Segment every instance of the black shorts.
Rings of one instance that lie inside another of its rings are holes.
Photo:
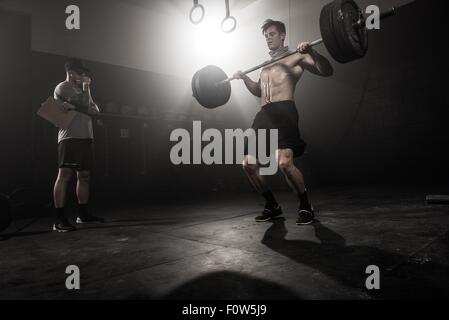
[[[91,171],[93,164],[93,156],[94,152],[93,147],[93,139],[66,139],[61,141],[58,145],[58,164],[59,168],[71,168],[77,171]]]
[[[300,130],[298,126],[298,122],[299,118],[295,103],[294,101],[281,101],[268,104],[262,107],[260,111],[256,115],[252,127],[256,132],[256,138],[258,129],[267,129],[266,150],[268,154],[269,150],[269,129],[278,129],[278,149],[292,149],[295,158],[301,156],[305,151],[307,145],[301,137]],[[245,149],[245,155],[249,155],[247,143],[247,139],[246,138]]]

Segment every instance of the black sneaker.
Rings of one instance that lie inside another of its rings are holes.
[[[313,209],[312,207],[308,209],[300,209],[298,215],[296,222],[297,225],[307,225],[313,223],[315,218]]]
[[[94,223],[102,223],[106,221],[102,218],[91,215],[87,215],[87,216],[80,217],[82,216],[77,217],[76,222],[77,224]]]
[[[255,218],[256,222],[265,222],[270,220],[282,214],[282,210],[280,206],[279,205],[275,208],[264,208],[261,215],[260,215]]]
[[[75,227],[71,225],[65,217],[64,218],[60,218],[59,221],[53,224],[53,231],[62,232],[60,233],[75,231],[76,229]]]

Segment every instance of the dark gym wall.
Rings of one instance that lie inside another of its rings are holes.
[[[449,160],[447,122],[449,114],[446,76],[448,71],[447,48],[443,40],[448,29],[443,10],[436,10],[439,1],[419,1],[398,9],[395,16],[381,22],[381,30],[369,32],[370,42],[367,57],[341,66],[334,62],[335,73],[332,78],[324,79],[310,75],[305,76],[299,86],[296,97],[301,114],[301,126],[309,145],[307,161],[312,177],[318,183],[331,183],[418,182],[447,181],[449,177],[447,166]],[[296,1],[297,7],[295,12],[303,12],[292,22],[295,31],[316,22],[306,15],[307,10],[298,10],[312,4],[307,1]],[[313,36],[311,28],[306,28],[306,38]]]
[[[0,143],[2,147],[0,153],[0,192],[9,194],[15,189],[29,186],[29,179],[31,175],[32,145],[31,129],[32,125],[32,116],[30,111],[31,91],[31,80],[29,76],[31,68],[31,52],[30,39],[31,33],[29,17],[17,13],[0,10],[0,94],[1,99],[0,132]]]
[[[346,162],[353,166],[356,162],[360,163],[351,174],[363,175],[373,180],[394,180],[411,182],[424,181],[447,181],[449,177],[447,165],[449,161],[449,134],[447,130],[447,122],[449,116],[447,82],[446,77],[449,70],[447,45],[441,42],[442,35],[447,33],[448,27],[442,10],[435,10],[437,1],[420,1],[398,10],[397,20],[385,20],[384,31],[375,32],[371,38],[371,51],[367,58],[369,77],[363,80],[364,90],[353,124],[348,126],[347,135],[349,142],[344,150],[348,154],[351,149],[358,150],[359,156],[352,159],[346,155]]]

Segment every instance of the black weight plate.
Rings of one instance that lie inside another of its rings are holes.
[[[356,28],[352,26],[358,20],[360,12],[359,8],[353,0],[334,0],[332,8],[333,22],[335,35],[340,49],[339,62],[342,63],[346,63],[364,57],[368,48],[368,40],[366,28]]]
[[[192,89],[193,95],[200,105],[209,109],[216,108],[225,104],[229,101],[231,94],[231,86],[229,82],[218,84],[227,78],[226,73],[217,66],[210,65],[201,69],[195,73],[192,79]]]
[[[333,18],[333,3],[329,3],[322,8],[320,15],[320,29],[323,42],[326,48],[330,54],[335,60],[340,62],[345,57],[341,57],[341,51],[337,40],[335,36]]]
[[[361,28],[353,27],[353,24],[359,20],[360,14],[360,9],[356,3],[352,0],[345,0],[342,4],[342,12],[345,17],[344,20],[344,27],[349,37],[344,38],[349,46],[354,49],[354,53],[357,58],[365,57],[368,47],[368,43],[367,30],[365,27]]]

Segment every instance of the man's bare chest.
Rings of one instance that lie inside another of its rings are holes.
[[[291,66],[284,63],[275,63],[277,64],[270,65],[262,69],[261,74],[261,78],[260,76],[262,82],[282,82],[286,80],[298,80],[302,74],[303,70],[300,66]]]

